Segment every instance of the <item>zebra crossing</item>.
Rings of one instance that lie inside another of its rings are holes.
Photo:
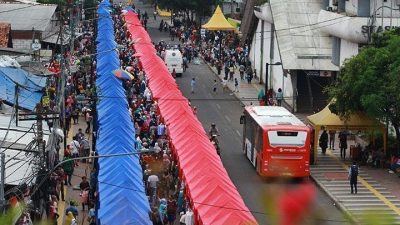
[[[358,194],[350,194],[350,184],[347,178],[348,176],[348,167],[336,156],[332,154],[329,149],[327,155],[318,154],[318,164],[311,166],[311,176],[320,187],[327,192],[327,193],[340,208],[350,215],[353,220],[360,224],[372,224],[371,221],[379,221],[375,224],[390,225],[400,224],[400,200],[396,197],[392,195],[389,191],[374,180],[361,168],[359,169],[358,190]]]

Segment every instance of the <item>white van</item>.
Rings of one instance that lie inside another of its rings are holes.
[[[173,69],[175,69],[176,75],[177,76],[182,76],[183,70],[183,59],[182,55],[180,51],[176,49],[166,49],[164,55],[164,60],[165,64],[167,67],[169,72],[172,73]]]

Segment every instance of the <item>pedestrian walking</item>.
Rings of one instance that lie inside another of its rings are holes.
[[[217,87],[218,83],[217,85],[217,80],[214,80],[213,87],[213,93],[216,94],[217,94]]]
[[[192,78],[190,85],[191,87],[191,92],[193,95],[194,92],[196,83],[195,78]]]
[[[329,148],[332,150],[334,150],[335,137],[336,131],[334,130],[329,130]]]
[[[357,165],[355,161],[353,161],[352,165],[349,169],[348,176],[349,181],[350,179],[351,193],[352,194],[357,194],[357,179],[359,171],[358,165]]]
[[[224,79],[228,80],[229,73],[230,71],[228,65],[225,65],[224,70],[224,76],[225,74]]]
[[[235,89],[234,87],[234,92],[239,92],[238,85],[239,87],[238,79],[236,78],[234,78],[234,83]]]
[[[233,81],[234,74],[235,70],[234,64],[232,61],[231,64],[229,68],[229,80],[232,81]]]
[[[170,225],[174,225],[174,224],[176,217],[177,207],[177,203],[173,196],[171,194],[167,202],[167,212],[168,224]]]
[[[225,93],[225,91],[229,91],[228,84],[228,80],[224,78],[222,83],[223,89],[223,93]]]
[[[276,94],[277,105],[280,106],[282,106],[283,97],[283,93],[281,88],[278,88],[278,92]]]
[[[85,211],[85,205],[87,205],[89,210],[88,202],[89,194],[90,185],[88,181],[87,180],[86,176],[84,176],[83,175],[82,180],[79,185],[81,193],[80,194],[80,201],[82,206],[82,210]]]
[[[322,154],[326,155],[324,154],[326,154],[326,150],[328,145],[328,135],[326,129],[325,131],[325,127],[323,131],[323,132],[320,137],[319,140],[319,146],[320,146],[322,150]]]
[[[243,80],[244,80],[244,77],[245,67],[242,63],[239,67],[240,79]]]
[[[72,186],[71,182],[72,176],[74,169],[74,161],[69,154],[65,155],[64,156],[64,160],[62,161],[66,161],[63,164],[63,168],[65,175],[65,182],[64,180],[65,185],[69,185]]]
[[[84,157],[88,157],[90,154],[90,145],[89,140],[85,137],[84,136],[81,142],[80,141],[81,152],[81,156]],[[85,163],[88,160],[86,159],[81,160]]]
[[[253,72],[250,66],[249,65],[246,71],[246,78],[248,82],[248,84],[251,84],[251,82],[253,78]]]
[[[347,132],[344,130],[339,133],[339,143],[340,153],[341,159],[345,160],[346,156],[347,142]]]
[[[88,109],[86,112],[85,116],[85,120],[87,125],[87,127],[85,131],[85,133],[89,133],[90,131],[90,126],[93,118],[91,114],[91,110]]]

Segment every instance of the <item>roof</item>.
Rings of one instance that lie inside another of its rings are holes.
[[[210,19],[206,24],[202,25],[202,28],[204,28],[208,30],[223,30],[234,31],[236,28],[230,24],[226,18],[225,17],[220,7],[218,5],[214,13]]]
[[[317,113],[309,116],[307,118],[311,125],[315,127],[319,127],[323,126],[327,129],[339,129],[344,128],[342,129],[357,130],[363,129],[380,128],[384,128],[385,126],[377,120],[368,116],[362,112],[357,112],[352,114],[347,120],[343,120],[337,115],[331,112],[329,108],[329,103],[324,109]]]
[[[11,23],[11,30],[26,31],[31,31],[33,27],[35,31],[44,31],[50,22],[53,15],[58,5],[39,5],[16,3],[0,3],[0,21],[2,22]]]
[[[246,109],[260,126],[273,125],[277,125],[275,126],[281,125],[285,126],[290,125],[300,126],[304,126],[306,125],[295,116],[286,109],[284,107],[274,106],[247,106]]]
[[[332,54],[332,39],[328,34],[321,32],[318,27],[318,16],[321,9],[322,0],[306,0],[302,1],[282,0],[271,0],[270,3],[272,15],[276,31],[277,40],[280,51],[282,63],[284,69],[303,70],[323,70],[338,71],[339,67],[335,65],[331,62]]]

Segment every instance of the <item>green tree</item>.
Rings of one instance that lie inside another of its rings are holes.
[[[192,1],[184,0],[158,0],[157,3],[160,7],[174,11],[185,11],[188,16],[190,12],[194,12],[199,18],[202,17],[211,15],[211,7],[219,4],[223,1],[219,0],[190,0]]]
[[[364,111],[369,115],[384,121],[389,120],[396,133],[397,145],[400,146],[400,55],[400,30],[396,29],[391,31],[374,35],[372,44],[362,49],[359,54],[346,61],[340,71],[340,75],[336,83],[332,84],[327,90],[331,98],[335,98],[336,102],[330,106],[331,111],[344,118],[348,117],[352,112],[359,111]]]

